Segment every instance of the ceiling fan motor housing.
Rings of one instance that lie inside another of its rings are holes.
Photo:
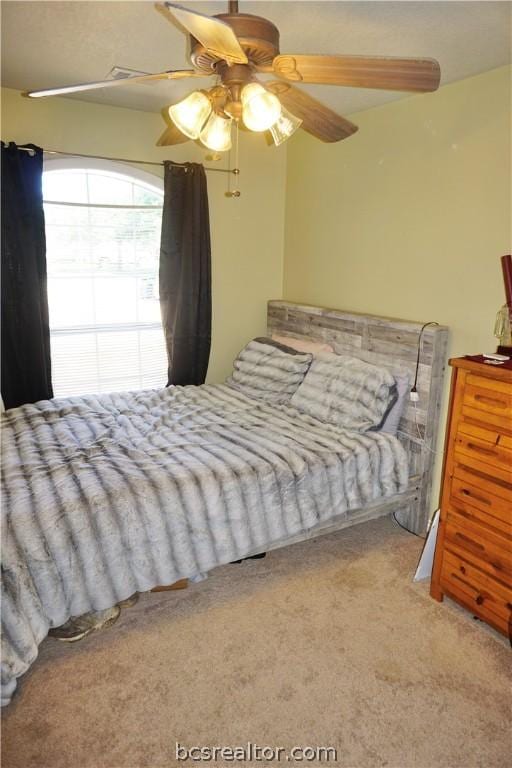
[[[247,64],[239,64],[229,65],[223,61],[218,61],[215,66],[215,71],[220,77],[227,97],[222,110],[236,120],[240,119],[242,116],[241,91],[244,86],[253,80],[253,75],[252,68]]]
[[[273,23],[264,18],[249,14],[219,14],[214,17],[225,22],[231,26],[235,33],[243,50],[251,63],[260,67],[270,66],[275,56],[279,55],[279,31]],[[191,61],[198,70],[210,73],[221,59],[207,52],[205,48],[198,40],[191,36]]]

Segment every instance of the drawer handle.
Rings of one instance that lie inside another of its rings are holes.
[[[479,495],[472,493],[469,489],[465,488],[461,489],[462,494],[473,499],[474,500],[485,504],[491,507],[492,503],[489,499],[488,499]]]
[[[473,546],[484,551],[485,551],[485,547],[481,543],[473,541],[470,538],[463,534],[457,531],[455,534],[456,537]]]
[[[467,442],[467,447],[471,450],[473,450],[482,453],[486,455],[492,455],[492,456],[496,455],[496,453],[494,449],[488,448],[475,444],[471,442]]]
[[[485,403],[501,408],[507,408],[507,403],[501,400],[499,400],[489,397],[478,394],[475,395],[475,401]]]
[[[482,605],[484,601],[484,597],[480,594],[475,598],[475,601],[478,605]]]

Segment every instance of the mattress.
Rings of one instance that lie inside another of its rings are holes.
[[[397,438],[380,432],[355,433],[320,422],[287,405],[273,405],[253,399],[227,385],[203,385],[45,401],[10,410],[3,415],[2,496],[2,704],[8,703],[19,678],[37,658],[38,646],[50,628],[89,611],[106,609],[136,592],[192,576],[309,529],[340,514],[406,489],[408,472],[407,457]]]

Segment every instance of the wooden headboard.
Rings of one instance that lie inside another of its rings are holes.
[[[268,302],[268,333],[329,343],[337,354],[348,353],[372,363],[384,365],[396,372],[408,371],[412,382],[414,378],[419,338],[423,323],[311,306],[276,300]],[[410,401],[400,423],[398,436],[409,454],[409,485],[407,506],[397,512],[397,518],[410,529],[418,533],[425,532],[429,516],[433,466],[445,367],[448,335],[448,328],[444,326],[427,326],[422,335],[417,390],[420,398],[416,405]]]

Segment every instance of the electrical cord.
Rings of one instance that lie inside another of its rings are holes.
[[[410,399],[414,406],[414,418],[419,440],[425,448],[435,455],[436,451],[431,448],[427,445],[419,427],[418,421],[417,404],[419,397],[417,389],[421,351],[421,345],[423,334],[426,328],[430,326],[437,326],[440,324],[435,321],[429,321],[422,326],[418,338],[417,352],[414,382],[410,392]],[[423,540],[427,538],[414,532],[398,521],[395,511],[392,514],[393,519],[398,526],[409,533]]]
[[[401,523],[399,521],[396,516],[396,512],[392,512],[392,517],[395,523],[401,528],[410,534],[414,536],[423,540],[427,539],[426,538],[426,537],[413,531],[409,529]]]
[[[418,339],[417,353],[414,382],[412,387],[409,393],[417,395],[414,397],[409,398],[416,403],[418,399],[417,394],[417,382],[418,378],[419,368],[421,349],[421,343],[423,334],[426,328],[432,325],[438,326],[440,324],[434,321],[429,321],[423,325],[420,331]]]
[[[419,441],[422,443],[423,447],[427,449],[431,454],[437,455],[439,451],[433,450],[430,446],[426,444],[425,438],[422,436],[420,428],[418,422],[418,414],[417,403],[414,403],[413,407],[414,407],[415,426],[416,426]]]

